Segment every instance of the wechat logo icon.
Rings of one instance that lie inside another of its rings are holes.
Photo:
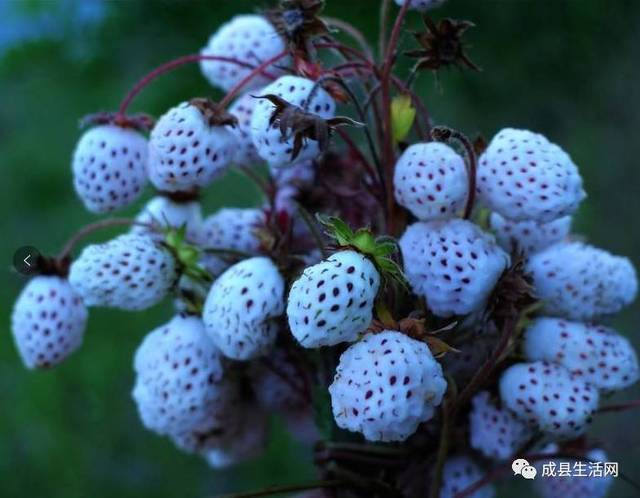
[[[537,469],[529,464],[528,460],[520,458],[513,461],[512,465],[512,469],[515,475],[521,475],[524,479],[532,480],[536,477],[537,473]]]

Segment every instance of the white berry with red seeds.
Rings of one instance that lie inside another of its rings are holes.
[[[87,130],[80,139],[73,154],[72,167],[74,188],[87,209],[95,213],[105,213],[115,211],[129,205],[139,198],[147,182],[147,139],[136,130],[113,125],[100,125]]]
[[[262,98],[255,104],[251,124],[252,139],[259,155],[272,166],[282,166],[292,163],[293,141],[293,136],[283,137],[278,123],[269,124],[275,106],[268,99]],[[332,97],[321,87],[316,87],[314,81],[300,77],[287,75],[280,78],[261,90],[261,95],[275,94],[285,100],[290,104],[303,108],[323,119],[328,119],[334,117],[335,111],[335,103]],[[305,138],[301,149],[295,161],[314,159],[319,153],[319,146],[317,141]]]
[[[492,213],[490,217],[490,225],[501,247],[510,253],[516,250],[523,251],[525,254],[530,255],[545,249],[550,246],[562,241],[569,235],[571,229],[572,219],[570,216],[565,216],[546,223],[542,223],[534,221],[513,221],[503,217],[497,213]]]
[[[343,342],[353,342],[371,323],[374,303],[380,284],[380,275],[372,262],[365,256],[355,251],[345,250],[336,253],[324,261],[305,269],[302,275],[293,283],[288,297],[287,314],[290,330],[301,345],[307,348],[330,346]]]
[[[201,54],[205,56],[220,56],[231,59],[256,67],[279,54],[285,50],[285,44],[272,25],[265,17],[258,15],[238,15],[220,27],[210,38],[207,45],[202,49]],[[200,64],[203,74],[212,85],[228,91],[251,73],[252,68],[229,61],[211,60],[201,60]],[[262,74],[257,74],[243,87],[248,91],[256,89],[267,84],[270,80]],[[284,58],[265,68],[266,72],[273,75],[278,75],[282,73],[281,67],[288,63],[288,58]]]
[[[80,297],[72,288],[66,279],[56,276],[37,276],[30,280],[20,294],[14,306],[11,318],[11,327],[15,343],[24,365],[29,369],[40,368],[49,368],[61,363],[82,345],[88,315],[87,310]]]
[[[362,433],[368,441],[403,441],[416,431],[419,424],[432,418],[436,406],[440,404],[447,387],[440,365],[434,358],[426,344],[411,338],[400,332],[387,330],[378,333],[371,333],[349,347],[341,356],[333,382],[329,388],[334,418],[340,428]]]
[[[69,281],[76,292],[80,295],[87,306],[101,306],[118,308],[128,310],[140,310],[148,308],[162,300],[177,280],[178,274],[173,255],[157,244],[150,235],[128,233],[117,237],[108,242],[87,246],[70,267]]]
[[[415,293],[424,297],[430,310],[438,316],[446,317],[471,313],[482,308],[502,273],[508,266],[510,258],[495,242],[492,236],[482,231],[479,227],[468,221],[459,219],[445,221],[417,222],[408,227],[399,242],[403,257],[405,274]]]
[[[491,400],[490,392],[482,391],[472,399],[472,407],[469,417],[471,446],[488,458],[499,460],[506,460],[512,458],[517,451],[533,436],[533,432],[526,424],[519,420],[509,410],[498,408]]]
[[[532,275],[538,297],[544,302],[544,309],[547,314],[577,320],[589,320],[595,317],[615,313],[631,303],[637,295],[638,283],[635,269],[627,258],[613,255],[606,251],[578,242],[568,242],[554,245],[532,256],[529,260],[526,269]]]
[[[549,435],[560,438],[576,437],[584,433],[591,420],[591,415],[598,406],[599,396],[597,389],[589,384],[582,378],[573,375],[563,366],[546,362],[539,361],[532,363],[518,363],[508,368],[501,376],[499,386],[502,405],[509,409],[521,420]]]
[[[157,236],[159,238],[163,237],[162,230],[168,228],[178,228],[185,227],[187,237],[195,238],[201,233],[202,223],[202,215],[200,203],[198,201],[176,202],[165,196],[156,196],[149,201],[135,219],[139,224],[133,225],[131,231],[134,233],[144,233]]]
[[[226,420],[225,414],[236,394],[234,384],[225,378],[219,351],[206,336],[201,318],[193,316],[176,315],[172,320],[148,334],[136,352],[134,362],[136,381],[132,394],[144,425],[159,434],[206,433],[217,427],[220,420]]]
[[[202,224],[198,240],[199,245],[205,249],[213,249],[235,251],[252,255],[257,254],[260,248],[260,241],[256,232],[265,225],[265,212],[259,209],[249,208],[223,208],[207,217]],[[202,259],[202,265],[215,275],[222,273],[229,265],[220,255],[205,253]]]
[[[229,108],[229,113],[236,117],[238,121],[235,127],[229,128],[236,138],[235,152],[232,161],[235,165],[244,166],[253,166],[262,162],[262,158],[258,154],[253,143],[251,135],[251,121],[254,107],[258,100],[248,92],[236,100]]]
[[[578,170],[567,153],[541,135],[525,130],[505,128],[496,135],[479,159],[477,175],[477,192],[481,201],[492,210],[507,218],[517,221],[531,220],[543,223],[574,213],[582,200],[586,197]]]
[[[479,467],[477,463],[467,456],[461,455],[457,455],[448,458],[445,462],[442,473],[442,481],[439,498],[456,498],[460,492],[473,485],[485,477],[485,472]],[[469,496],[471,498],[493,498],[495,495],[495,489],[491,483],[482,487]]]
[[[599,389],[610,391],[623,389],[637,382],[640,377],[637,355],[629,340],[607,327],[563,320],[556,318],[542,317],[533,321],[525,331],[524,340],[524,353],[529,361],[544,360],[557,363],[568,369],[574,376],[582,378]]]
[[[605,462],[609,461],[608,457],[604,451],[599,449],[593,449],[585,454],[586,461],[582,461],[581,472],[577,467],[576,460],[553,459],[535,466],[540,474],[543,470],[542,465],[552,465],[556,475],[549,475],[534,481],[538,493],[541,498],[605,498],[614,480],[612,474],[605,477],[604,468]],[[561,464],[568,465],[570,469],[575,469],[568,475],[557,475]],[[553,448],[549,453],[557,453],[557,446],[552,444]],[[601,470],[598,476],[597,467]]]
[[[224,272],[212,285],[204,305],[203,316],[208,335],[225,356],[237,360],[248,360],[267,353],[273,346],[279,327],[276,319],[284,312],[284,280],[274,263],[267,257],[254,257],[237,263]]]
[[[236,138],[228,127],[210,124],[199,108],[188,102],[183,103],[171,109],[160,118],[151,133],[149,144],[149,179],[157,189],[167,191],[187,191],[193,188],[206,186],[223,173],[235,154]]]
[[[398,203],[413,213],[419,220],[426,221],[452,218],[464,209],[468,193],[468,177],[463,158],[447,145],[435,142],[413,144],[406,149],[396,163],[393,181],[395,196]]]
[[[422,12],[426,11],[426,10],[438,7],[443,4],[446,0],[395,0],[395,3],[399,6],[403,6],[407,2],[409,2],[409,8]]]

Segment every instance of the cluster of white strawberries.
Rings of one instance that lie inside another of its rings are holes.
[[[195,99],[179,103],[159,118],[149,134],[117,121],[95,125],[82,134],[72,158],[74,190],[88,211],[99,214],[115,212],[138,201],[150,183],[158,192],[143,208],[128,232],[106,242],[88,246],[63,269],[45,271],[28,282],[13,308],[12,329],[18,351],[27,368],[49,368],[61,363],[81,346],[91,306],[136,311],[148,309],[169,296],[175,297],[175,315],[146,335],[135,354],[133,395],[143,426],[172,440],[181,450],[202,455],[214,468],[224,467],[257,456],[267,445],[270,413],[280,414],[293,434],[308,442],[321,437],[313,423],[312,399],[317,386],[328,392],[335,426],[361,435],[366,444],[410,441],[413,434],[442,421],[443,400],[462,389],[495,347],[494,338],[502,333],[487,317],[494,293],[516,258],[521,258],[541,306],[519,322],[494,385],[484,384],[465,409],[468,440],[444,462],[440,498],[449,498],[484,477],[487,461],[510,461],[530,442],[559,444],[583,436],[602,397],[632,385],[640,376],[636,354],[630,342],[603,321],[633,301],[637,293],[637,276],[630,260],[589,245],[571,234],[571,218],[585,197],[580,174],[567,152],[540,134],[508,127],[498,132],[478,158],[476,169],[448,143],[421,140],[406,147],[396,161],[392,177],[394,199],[410,220],[396,244],[362,227],[350,227],[334,217],[325,222],[334,240],[300,254],[279,254],[265,248],[264,235],[282,212],[294,220],[293,237],[310,237],[297,209],[300,191],[311,184],[324,156],[317,140],[307,137],[292,163],[293,139],[273,123],[274,103],[258,96],[274,95],[324,120],[335,117],[337,101],[317,82],[295,73],[291,56],[263,65],[287,49],[284,40],[265,16],[241,14],[217,29],[201,54],[229,59],[202,59],[201,70],[211,85],[227,91],[241,84],[243,92],[227,110],[236,122],[219,121],[215,105]],[[267,163],[275,201],[253,208],[227,207],[204,217],[194,190],[202,192],[231,168],[252,168]],[[542,482],[542,497],[602,497],[611,481],[591,479]],[[444,356],[422,335],[409,332],[397,315],[399,308],[422,324],[452,324],[440,339],[456,343]],[[477,497],[494,496],[490,484],[471,495]],[[438,2],[417,0],[410,5],[421,9]],[[476,200],[471,216],[464,216],[471,198]],[[406,304],[393,308],[390,295]]]

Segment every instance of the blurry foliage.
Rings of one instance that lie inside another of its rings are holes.
[[[133,381],[131,357],[142,336],[171,317],[171,303],[147,312],[134,314],[102,309],[92,310],[84,347],[65,364],[51,372],[35,373],[24,371],[12,343],[8,325],[11,306],[24,281],[7,270],[14,249],[31,243],[45,252],[55,251],[74,230],[95,217],[84,211],[72,191],[69,158],[78,134],[78,118],[90,112],[115,108],[127,89],[148,70],[173,57],[198,51],[212,31],[235,13],[250,12],[270,3],[235,0],[161,1],[38,1],[0,0],[0,171],[0,216],[3,232],[1,255],[7,269],[0,293],[0,315],[5,318],[0,344],[0,494],[4,497],[35,496],[65,498],[211,496],[220,492],[302,480],[313,475],[307,454],[278,430],[266,457],[231,471],[211,472],[200,459],[179,453],[169,442],[142,429],[129,394]],[[484,72],[441,71],[441,92],[430,74],[420,75],[417,85],[435,121],[460,129],[470,135],[481,131],[489,139],[500,126],[518,126],[540,131],[569,151],[580,167],[590,196],[577,217],[576,228],[596,244],[629,256],[640,265],[640,226],[635,217],[640,210],[637,130],[640,125],[640,68],[640,2],[584,0],[504,0],[500,1],[453,0],[431,14],[436,20],[446,15],[475,21],[477,28],[469,32],[470,54]],[[132,111],[144,110],[157,115],[188,96],[221,95],[209,87],[194,65],[161,78],[135,101]],[[603,416],[593,431],[626,472],[638,476],[640,436],[633,413]],[[328,0],[327,14],[355,23],[375,43],[378,0]],[[257,201],[256,190],[236,175],[230,175],[206,192],[205,213],[225,204],[244,206]],[[634,306],[615,322],[638,345],[639,306]],[[620,498],[635,495],[633,489],[619,481],[610,496]],[[509,496],[523,496],[530,491],[529,483],[519,482]],[[414,13],[406,29],[419,30],[421,20]],[[405,36],[404,50],[413,47],[410,36]],[[407,71],[412,63],[405,61],[399,66]],[[95,238],[103,240],[114,233],[103,233]],[[623,396],[638,397],[638,389]],[[140,203],[124,214],[136,213]]]

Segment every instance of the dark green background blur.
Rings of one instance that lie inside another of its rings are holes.
[[[222,492],[304,480],[313,476],[304,451],[277,430],[266,458],[230,471],[212,472],[199,458],[178,453],[170,443],[142,429],[129,394],[132,383],[131,357],[144,334],[170,317],[170,304],[138,314],[92,309],[84,347],[64,365],[50,372],[35,373],[24,370],[14,349],[9,328],[11,306],[25,280],[9,270],[14,248],[28,243],[47,253],[58,249],[73,231],[95,218],[83,210],[72,190],[69,158],[78,136],[78,117],[95,111],[115,108],[126,90],[143,74],[165,60],[199,50],[215,27],[235,14],[270,4],[266,1],[38,1],[0,0],[0,179],[1,259],[6,269],[0,289],[0,314],[3,323],[0,338],[0,497],[134,497],[206,497]],[[485,69],[481,75],[451,71],[441,74],[442,91],[438,91],[431,75],[423,75],[417,83],[435,120],[473,134],[480,131],[489,137],[499,128],[509,125],[539,130],[568,150],[582,171],[589,196],[576,219],[575,228],[595,244],[628,256],[640,265],[640,164],[640,89],[640,1],[540,0],[451,0],[433,16],[466,17],[478,25],[469,34],[472,58]],[[625,473],[640,478],[640,435],[637,412],[600,416],[593,431]],[[195,65],[161,78],[135,101],[133,110],[158,115],[184,98],[212,93]],[[373,43],[377,39],[377,0],[328,0],[327,13],[358,24]],[[256,200],[256,191],[233,175],[212,187],[205,197],[206,212],[224,204],[247,206]],[[635,305],[616,318],[615,325],[640,347],[640,307]],[[530,496],[530,484],[513,480],[509,488],[503,487],[500,496]],[[636,496],[637,491],[619,480],[610,496],[618,498]],[[638,388],[616,396],[616,401],[640,396]],[[141,202],[127,212],[135,213]]]

